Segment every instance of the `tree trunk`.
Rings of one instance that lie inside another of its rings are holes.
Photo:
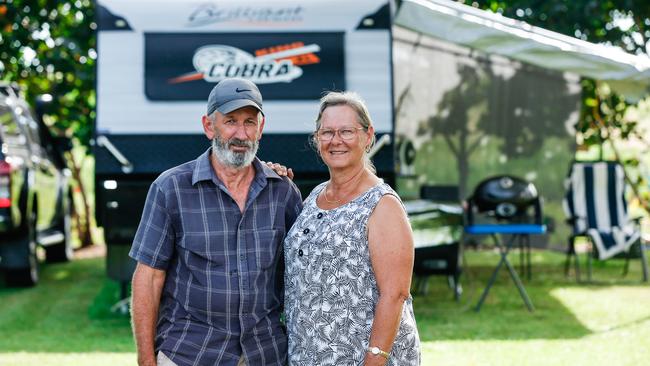
[[[77,184],[81,195],[83,208],[83,217],[77,211],[77,226],[78,234],[81,244],[81,248],[93,245],[94,243],[91,230],[91,217],[90,208],[85,189],[84,184],[81,178],[81,168],[84,158],[78,164],[71,152],[66,153],[68,159],[71,163],[73,177]]]

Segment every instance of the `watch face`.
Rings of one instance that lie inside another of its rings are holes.
[[[372,353],[376,355],[379,354],[379,348],[377,347],[372,347],[371,350]]]

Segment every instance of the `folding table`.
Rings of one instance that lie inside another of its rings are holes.
[[[530,224],[506,223],[508,224],[476,224],[465,226],[465,234],[490,235],[493,239],[500,253],[500,259],[491,276],[482,294],[476,307],[476,311],[479,311],[496,279],[497,275],[504,263],[525,304],[530,312],[534,312],[534,307],[516,270],[510,262],[508,258],[508,254],[517,241],[522,251],[526,250],[528,254],[526,269],[525,269],[530,277],[530,244],[529,235],[546,234],[546,225]],[[505,244],[501,240],[503,235],[510,235]],[[524,267],[522,262],[522,268]]]

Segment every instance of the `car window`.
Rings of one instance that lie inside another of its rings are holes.
[[[24,128],[30,139],[32,144],[40,146],[40,138],[38,130],[38,125],[31,115],[28,108],[24,106],[20,106],[16,108],[16,113],[19,121]]]
[[[14,118],[11,108],[5,105],[0,105],[0,134],[3,141],[10,145],[24,145],[26,142],[25,138],[22,134],[20,129],[17,124]]]

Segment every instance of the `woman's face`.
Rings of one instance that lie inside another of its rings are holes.
[[[363,164],[363,158],[366,147],[370,142],[370,138],[374,132],[371,125],[368,131],[364,131],[360,124],[357,121],[357,116],[354,110],[350,107],[346,105],[330,106],[324,110],[321,119],[321,124],[320,128],[317,132],[318,150],[323,160],[328,167],[332,169],[338,169],[355,166]]]

